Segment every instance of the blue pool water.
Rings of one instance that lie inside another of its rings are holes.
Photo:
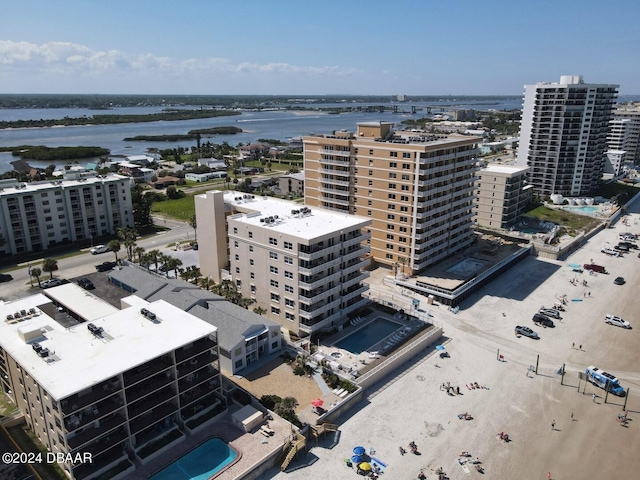
[[[238,457],[238,453],[224,441],[218,438],[212,438],[199,446],[151,477],[150,480],[206,480],[223,469],[231,463]]]
[[[356,354],[366,351],[371,347],[382,340],[400,327],[400,324],[382,318],[378,318],[344,338],[335,344],[336,347],[349,351]]]
[[[566,206],[568,207],[563,207],[563,210],[571,211],[575,211],[587,213],[595,213],[599,211],[599,207],[595,206]]]

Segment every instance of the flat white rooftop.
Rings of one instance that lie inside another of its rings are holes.
[[[92,322],[100,318],[116,313],[119,309],[100,299],[88,291],[73,283],[69,283],[59,286],[50,288],[46,290],[46,295],[52,299],[58,304],[64,306],[66,309],[71,310],[87,321]]]
[[[5,321],[6,315],[43,303],[42,294],[8,303],[0,303],[0,345],[54,398],[59,400],[189,343],[215,332],[215,327],[161,300],[148,304],[147,309],[156,314],[158,322],[154,323],[141,315],[139,306],[127,308],[90,322],[104,330],[102,338],[94,336],[87,328],[88,322],[66,329],[43,312],[38,311],[39,315],[27,320],[12,324]],[[35,341],[51,352],[50,357],[42,358],[31,347]]]
[[[526,171],[530,168],[526,166],[517,166],[503,165],[489,164],[487,167],[483,168],[479,171],[480,174],[485,173],[496,173],[513,174]]]
[[[306,207],[297,203],[266,197],[255,196],[251,199],[244,199],[242,194],[235,192],[227,192],[224,196],[225,203],[234,205],[237,210],[245,212],[230,216],[229,220],[237,221],[251,226],[263,228],[302,239],[310,240],[332,234],[339,233],[343,230],[352,230],[366,227],[371,223],[368,218],[326,210],[319,208],[309,208],[310,214],[298,213],[294,215],[294,210],[299,212]],[[274,223],[266,223],[262,220],[273,218]]]
[[[25,192],[33,192],[50,189],[54,187],[61,187],[66,188],[80,186],[85,186],[97,183],[109,182],[128,179],[126,176],[114,174],[108,174],[99,176],[95,175],[89,175],[85,176],[80,179],[69,179],[49,181],[45,181],[25,183],[17,182],[13,185],[5,186],[0,195],[9,195],[15,193],[16,191]],[[137,167],[140,165],[134,165]]]

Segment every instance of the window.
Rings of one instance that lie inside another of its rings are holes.
[[[371,170],[369,170],[368,173],[369,176],[373,176],[373,171]]]
[[[285,299],[285,306],[289,308],[294,308],[295,306],[295,302],[291,299]]]
[[[253,251],[253,246],[250,245],[249,248],[249,252],[253,252],[254,250]]]
[[[240,274],[240,268],[238,267],[236,267],[235,272],[236,270],[236,274]]]
[[[234,227],[233,229],[233,233],[236,234],[238,233],[238,231],[237,227]]]
[[[275,315],[280,315],[280,308],[276,308],[278,307],[271,306],[271,313]]]
[[[409,191],[409,185],[402,185],[401,188],[402,191]]]
[[[392,224],[387,224],[387,229],[390,230],[394,230],[395,228],[396,227]]]
[[[272,245],[277,246],[278,242],[276,238],[270,237],[269,238],[269,245]]]
[[[407,227],[401,226],[399,228],[400,233],[401,232],[406,233],[407,231]]]
[[[255,279],[255,274],[254,272],[250,272],[250,277],[251,279]]]
[[[369,151],[369,155],[373,155],[374,151],[375,150],[371,149]]]
[[[393,210],[395,210],[395,204],[388,204],[388,209]]]
[[[397,177],[397,174],[392,172],[390,173],[389,174],[389,178],[394,179],[398,178]]]
[[[398,157],[398,153],[394,151],[391,151],[390,153],[390,157],[398,158],[396,157]]]
[[[242,281],[239,279],[237,279],[236,282],[237,288],[240,289],[241,289],[242,285]]]
[[[391,199],[396,199],[396,195],[391,193],[389,195],[388,193],[388,198]]]
[[[406,174],[402,174],[401,176],[402,180],[409,181],[410,179],[410,175]]]
[[[373,181],[371,180],[368,181],[368,186],[372,186],[373,185]]]
[[[285,271],[285,278],[289,279],[293,279],[293,273],[289,271]]]
[[[389,187],[387,188],[392,189],[396,189],[396,184],[394,183],[389,183]]]
[[[249,231],[248,234],[248,236],[251,240],[253,237],[253,232]]]
[[[239,243],[236,239],[236,241],[234,241],[234,247],[237,248],[239,247]]]
[[[273,349],[277,349],[278,347],[278,342],[274,342],[271,344],[271,348]]]
[[[284,259],[284,263],[288,265],[292,265],[293,263],[293,259],[290,257],[285,256]]]
[[[385,259],[388,259],[392,260],[393,258],[393,254],[391,254],[387,253],[385,257],[387,258]]]
[[[394,248],[393,244],[391,244],[387,243],[386,245],[386,249],[391,250],[395,249]]]
[[[274,260],[278,260],[278,256],[277,253],[273,252],[270,252],[269,255],[270,259]]]
[[[398,252],[402,253],[406,253],[406,247],[399,246],[398,248]]]
[[[290,242],[285,241],[284,244],[284,248],[290,250],[294,249],[293,248],[292,243]]]
[[[392,234],[387,234],[386,238],[389,240],[394,240],[394,235]]]
[[[390,162],[389,167],[392,168],[397,168],[397,162]]]
[[[290,285],[285,285],[285,292],[289,293],[293,293],[294,290],[292,286]]]
[[[254,266],[254,259],[250,259],[250,266]]]
[[[239,255],[237,254],[235,254],[235,260],[238,261],[239,261]]]
[[[291,321],[295,321],[295,315],[292,314],[287,312],[285,316],[287,320]]]
[[[276,288],[280,287],[279,286],[279,285],[278,281],[274,280],[270,280],[270,286]]]
[[[367,210],[367,214],[368,216],[372,216],[372,212],[371,210]]]
[[[407,238],[405,237],[399,237],[399,241],[402,243],[406,243],[407,242]]]
[[[403,216],[400,216],[400,222],[405,222],[405,224],[408,220],[407,217]]]
[[[279,303],[280,301],[280,295],[275,293],[271,293],[270,296],[272,302],[276,302]]]
[[[372,204],[372,200],[368,200],[367,203],[368,206],[371,206]]]
[[[250,288],[251,294],[256,294],[256,286],[252,284],[251,286],[250,284]]]
[[[409,197],[405,195],[401,195],[400,200],[403,201],[409,201]]]
[[[387,217],[387,219],[391,220],[395,220],[395,215],[391,214],[388,214]]]
[[[403,158],[411,158],[411,153],[409,152],[403,152]],[[407,164],[402,164],[405,165],[409,165]]]
[[[408,207],[406,206],[400,206],[400,211],[403,212],[408,212]]]
[[[277,275],[278,273],[278,268],[274,266],[270,266],[270,273]]]

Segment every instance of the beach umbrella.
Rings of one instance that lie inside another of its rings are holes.
[[[441,351],[446,349],[447,348],[443,345],[438,345],[435,347],[437,350],[441,350]]]
[[[371,464],[367,462],[363,462],[359,464],[359,468],[364,471],[370,471],[372,468]]]
[[[320,407],[322,406],[324,402],[322,399],[318,398],[311,401],[311,405],[314,407]]]
[[[366,453],[366,449],[364,447],[360,446],[356,446],[355,448],[354,446],[353,453],[356,455],[362,455]]]
[[[354,455],[351,457],[351,461],[356,464],[359,464],[363,462],[364,460],[364,458],[360,455]]]

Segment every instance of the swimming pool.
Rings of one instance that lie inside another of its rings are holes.
[[[238,458],[238,452],[220,438],[212,438],[186,454],[168,466],[151,477],[150,480],[206,480],[223,469],[228,466]]]
[[[592,214],[597,212],[601,209],[597,206],[565,206],[567,207],[562,207],[563,210],[572,211],[574,211],[586,213],[590,213]]]
[[[344,338],[335,344],[336,347],[341,348],[356,354],[366,351],[371,347],[382,340],[403,325],[380,317]]]

